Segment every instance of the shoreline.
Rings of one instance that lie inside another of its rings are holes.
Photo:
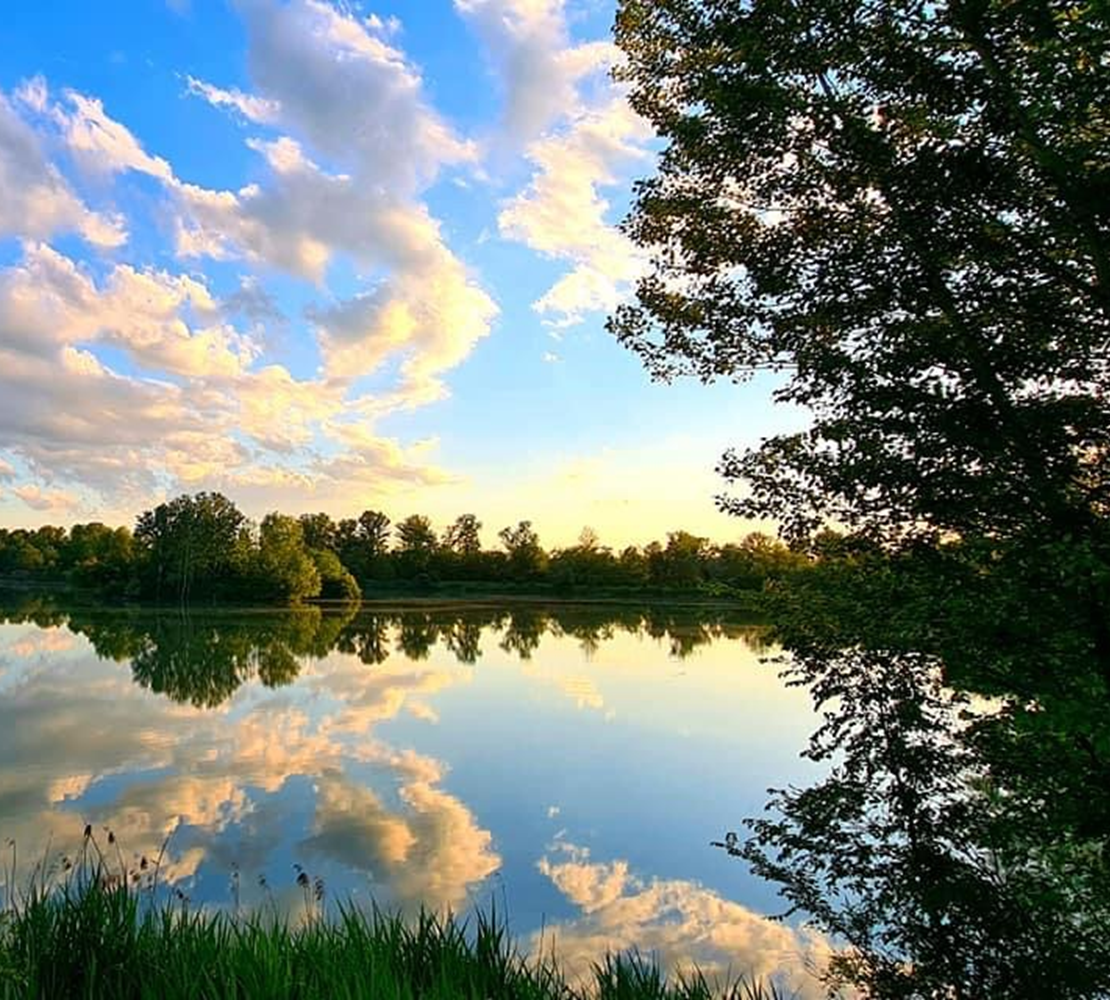
[[[107,609],[146,611],[183,611],[194,613],[269,613],[318,607],[321,611],[357,609],[356,613],[369,610],[402,609],[424,610],[475,609],[511,605],[573,607],[688,607],[692,609],[728,610],[759,617],[763,615],[760,591],[745,592],[732,596],[646,590],[623,593],[553,593],[535,590],[513,591],[445,587],[441,590],[418,592],[404,588],[365,592],[359,601],[311,599],[295,604],[266,604],[237,602],[184,604],[143,600],[116,594],[104,594],[63,581],[22,580],[0,577],[0,596],[60,597],[80,606],[98,606]]]

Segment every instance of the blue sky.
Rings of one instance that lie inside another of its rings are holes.
[[[255,517],[270,509],[352,515],[371,506],[398,518],[421,511],[441,525],[467,510],[484,520],[488,537],[508,522],[531,517],[548,544],[569,543],[587,523],[613,544],[641,543],[681,526],[727,540],[750,528],[715,512],[719,453],[800,420],[770,405],[770,381],[743,386],[652,385],[636,359],[604,333],[605,315],[628,294],[644,260],[616,229],[632,179],[651,171],[653,139],[607,73],[618,56],[608,37],[613,5],[599,0],[416,0],[360,4],[307,0],[142,0],[116,5],[56,1],[7,9],[0,26],[0,371],[0,525],[130,519],[136,510],[183,490],[220,489]]]

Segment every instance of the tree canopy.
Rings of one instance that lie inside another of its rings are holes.
[[[787,373],[777,398],[811,408],[812,428],[725,458],[723,472],[747,491],[725,503],[740,515],[776,517],[790,534],[806,534],[828,518],[888,535],[924,524],[955,530],[995,530],[1038,522],[1067,527],[1106,507],[1110,298],[1110,86],[1105,5],[982,0],[921,2],[623,0],[615,25],[634,108],[652,123],[664,142],[658,173],[638,184],[627,232],[652,255],[635,302],[618,310],[610,324],[617,337],[640,353],[656,377],[743,378],[766,367]]]

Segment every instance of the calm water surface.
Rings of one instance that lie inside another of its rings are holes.
[[[62,609],[48,602],[27,601],[0,614],[0,716],[0,836],[15,843],[21,879],[44,854],[53,862],[76,849],[87,821],[103,843],[113,830],[129,865],[154,856],[169,836],[162,876],[200,905],[230,907],[236,871],[243,907],[271,907],[297,918],[305,905],[294,865],[323,880],[328,899],[376,900],[389,907],[505,907],[524,945],[553,944],[567,963],[579,969],[607,949],[637,946],[672,966],[692,959],[710,967],[775,972],[805,995],[818,995],[804,968],[824,947],[815,937],[763,918],[780,907],[772,890],[708,843],[763,808],[766,787],[807,780],[811,768],[797,756],[815,722],[806,694],[781,684],[762,630],[721,613],[523,606],[343,612],[300,611],[209,615]]]

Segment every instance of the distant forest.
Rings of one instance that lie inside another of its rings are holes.
[[[498,531],[498,548],[483,547],[481,522],[472,514],[462,514],[440,534],[425,515],[411,515],[395,525],[386,514],[371,510],[337,521],[323,512],[295,517],[271,512],[255,525],[226,497],[216,492],[181,496],[138,515],[134,530],[94,523],[0,531],[0,581],[77,586],[109,596],[165,603],[208,604],[232,602],[294,604],[310,599],[357,600],[361,597],[458,586],[507,592],[570,593],[675,593],[721,596],[761,590],[767,582],[799,572],[844,542],[832,532],[827,532],[805,551],[793,549],[766,534],[752,533],[736,544],[713,545],[709,539],[681,530],[668,533],[666,540],[614,551],[586,527],[575,545],[546,550],[529,520]]]

